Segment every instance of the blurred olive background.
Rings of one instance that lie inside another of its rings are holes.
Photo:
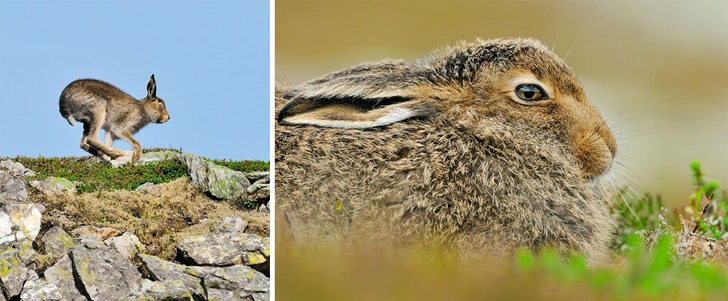
[[[637,192],[660,193],[667,205],[684,204],[691,190],[689,165],[692,160],[700,160],[709,177],[728,186],[728,32],[728,1],[706,1],[676,2],[653,1],[595,2],[579,1],[557,2],[501,1],[275,1],[275,76],[278,83],[293,85],[354,64],[388,58],[415,60],[432,50],[462,40],[473,41],[477,38],[535,37],[547,44],[574,69],[590,100],[597,106],[617,137],[619,145],[618,169]]]

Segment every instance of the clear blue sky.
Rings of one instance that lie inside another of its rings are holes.
[[[150,124],[134,135],[144,148],[171,147],[214,159],[247,159],[270,160],[270,77],[269,2],[260,0],[248,1],[119,1],[105,2],[67,1],[38,1],[28,2],[0,0],[0,156],[82,156],[89,155],[78,147],[83,130],[80,122],[72,128],[60,114],[58,104],[60,93],[68,83],[80,78],[95,78],[109,82],[138,99],[146,96],[146,84],[151,74],[155,74],[158,96],[166,102],[171,118],[166,124]],[[113,147],[128,150],[132,147],[122,140],[117,140]]]

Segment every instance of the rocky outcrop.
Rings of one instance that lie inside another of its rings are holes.
[[[72,263],[74,279],[76,286],[80,288],[82,294],[93,300],[117,300],[123,297],[136,293],[141,290],[141,282],[142,276],[133,264],[119,253],[112,249],[102,244],[91,244],[89,245],[75,245],[68,253]]]
[[[0,202],[0,244],[22,241],[24,239],[34,240],[39,233],[41,226],[41,211],[39,207],[32,203]]]
[[[27,190],[24,183],[22,179],[17,177],[13,176],[6,171],[0,170],[0,202],[23,202],[27,200],[28,196]]]
[[[78,235],[73,246],[68,248],[68,234],[58,227],[52,228],[41,237],[45,252],[52,250],[53,254],[58,254],[60,250],[67,250],[55,264],[46,270],[43,277],[38,277],[34,271],[26,266],[18,249],[11,247],[0,253],[0,268],[7,268],[9,272],[4,276],[0,275],[0,279],[9,299],[22,294],[28,299],[47,300],[269,300],[269,280],[267,274],[269,270],[270,239],[243,232],[246,221],[232,217],[213,227],[217,229],[226,229],[209,234],[189,237],[183,240],[178,247],[178,253],[189,255],[180,263],[170,262],[154,256],[138,253],[134,257],[140,264],[139,268],[113,247],[101,241],[102,235],[90,234],[88,230],[72,231]],[[50,299],[36,299],[46,295]],[[99,231],[106,234],[110,231]]]
[[[179,153],[174,151],[158,151],[156,152],[150,152],[142,153],[140,158],[137,164],[143,164],[147,163],[160,161],[164,160],[168,158],[176,158]],[[124,151],[125,155],[109,161],[103,161],[94,157],[95,161],[100,162],[104,164],[110,164],[112,167],[117,168],[122,166],[132,161],[133,151],[128,150]]]
[[[259,205],[258,210],[260,212],[269,212],[270,206],[270,172],[256,172],[254,173],[248,173],[244,176],[252,183],[246,190],[247,195],[248,194],[250,199],[254,202]]]
[[[24,177],[35,176],[36,173],[29,169],[25,168],[22,164],[14,162],[10,160],[0,160],[0,170],[4,170],[8,173],[13,176],[20,177]]]
[[[144,250],[144,245],[140,241],[137,236],[129,232],[125,232],[120,236],[112,237],[103,241],[108,246],[113,248],[123,256],[126,258],[132,258],[139,252]]]
[[[29,184],[45,194],[68,193],[77,193],[76,184],[64,178],[56,177],[49,177],[41,181],[30,181]]]
[[[182,153],[178,158],[187,165],[188,173],[193,184],[198,187],[203,191],[219,199],[227,200],[234,204],[238,204],[242,205],[248,198],[246,191],[250,183],[243,173],[218,165],[200,157],[187,153]]]
[[[183,238],[177,246],[178,262],[173,262],[143,253],[145,247],[134,234],[111,228],[81,226],[68,232],[59,226],[52,227],[41,234],[41,217],[45,207],[28,202],[28,196],[23,176],[33,173],[11,162],[2,164],[13,169],[12,173],[5,169],[0,172],[0,300],[172,300],[269,300],[270,239],[246,232],[247,221],[230,216],[212,227],[213,233]],[[250,186],[248,176],[237,172],[232,173],[199,158],[197,176],[212,190],[230,189],[227,195],[236,198],[247,198],[246,188]],[[51,177],[33,184],[42,194],[76,193],[74,184],[64,179]],[[44,270],[36,268],[38,254],[51,259]],[[260,191],[265,185],[266,175],[251,174]],[[215,184],[214,179],[229,183],[238,183],[226,186],[219,183]],[[154,158],[164,158],[171,154],[159,154]],[[33,240],[37,243],[38,252],[33,247]]]
[[[54,226],[46,231],[40,240],[41,241],[40,248],[41,246],[41,251],[48,255],[59,257],[67,253],[74,245],[73,238],[60,227],[58,226]]]
[[[177,247],[179,261],[192,265],[224,267],[239,265],[248,266],[268,276],[269,274],[270,240],[254,234],[244,233],[246,222],[239,218],[226,218],[223,223],[214,227],[214,233],[189,237],[182,240]]]

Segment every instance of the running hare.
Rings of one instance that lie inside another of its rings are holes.
[[[607,208],[609,193],[599,179],[611,169],[617,149],[615,138],[596,109],[589,102],[570,68],[540,42],[532,39],[499,39],[459,45],[430,55],[414,63],[390,60],[358,65],[276,93],[277,126],[275,131],[276,155],[275,201],[289,233],[297,244],[326,241],[344,245],[354,242],[385,242],[391,247],[439,246],[466,256],[508,256],[521,246],[537,251],[549,246],[563,253],[582,253],[593,265],[607,258],[612,223]]]
[[[156,83],[153,73],[147,85],[147,96],[139,101],[109,83],[93,79],[80,79],[70,83],[61,93],[59,104],[61,115],[74,127],[77,120],[83,123],[84,131],[80,144],[81,148],[90,153],[103,159],[107,156],[113,159],[123,156],[125,152],[112,148],[113,142],[120,138],[134,147],[132,162],[137,162],[141,154],[141,145],[131,136],[151,122],[158,123],[164,123],[170,119],[164,101],[156,96]],[[98,135],[101,128],[105,129],[104,144],[100,143]]]

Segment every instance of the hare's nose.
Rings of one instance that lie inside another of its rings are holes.
[[[598,133],[604,141],[607,147],[611,153],[612,157],[615,157],[617,152],[617,145],[616,140],[610,129],[606,126],[603,127],[602,126],[598,132]]]

